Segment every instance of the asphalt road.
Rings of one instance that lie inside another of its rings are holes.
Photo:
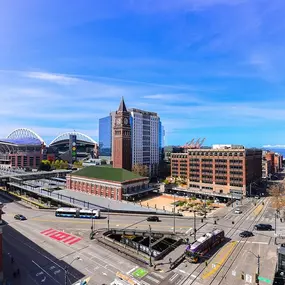
[[[89,240],[91,221],[89,220],[62,218],[55,217],[54,212],[28,209],[14,203],[8,203],[4,209],[5,213],[4,218],[9,224],[4,233],[4,250],[14,255],[16,262],[20,264],[24,280],[22,284],[64,284],[64,268],[79,256],[81,260],[75,260],[70,268],[72,282],[84,276],[91,276],[91,284],[101,285],[112,283],[117,272],[128,273],[135,269],[137,265],[127,259],[101,247],[94,241]],[[271,278],[276,260],[276,247],[273,236],[274,232],[254,232],[255,236],[248,239],[241,239],[238,234],[243,230],[252,229],[254,224],[260,222],[274,224],[274,211],[268,204],[267,198],[264,207],[255,206],[248,200],[243,201],[243,205],[237,205],[219,211],[201,222],[201,218],[197,218],[198,237],[215,228],[223,228],[229,241],[226,245],[211,252],[208,267],[204,263],[198,264],[183,263],[171,272],[164,271],[160,272],[154,272],[148,269],[149,273],[143,279],[143,284],[147,285],[170,284],[232,284],[253,284],[253,276],[256,269],[257,260],[253,254],[261,254],[261,276]],[[128,227],[147,230],[150,223],[146,221],[147,216],[139,215],[121,215],[111,214],[110,219],[110,227],[120,229]],[[193,223],[193,218],[181,218],[175,217],[175,230],[187,236],[192,233]],[[80,240],[70,245],[41,233],[48,230],[56,230],[76,237]],[[173,217],[162,217],[160,223],[151,223],[153,230],[173,232],[174,222]],[[98,228],[107,228],[107,214],[102,219],[96,220],[94,226]],[[13,215],[20,213],[27,217],[28,221],[15,221]],[[242,281],[239,276],[243,272],[248,275],[246,280]],[[235,207],[239,207],[243,212],[239,215],[234,213]],[[23,236],[27,237],[27,241]]]

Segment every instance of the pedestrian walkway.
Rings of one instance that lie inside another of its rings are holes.
[[[15,276],[13,275],[17,270],[19,267],[16,260],[8,253],[4,252],[3,255],[3,261],[4,267],[3,265],[4,278],[4,282],[0,284],[7,285],[14,285],[29,284],[24,282],[26,280],[28,283],[26,276],[23,276],[23,272],[20,268],[20,274],[19,274]],[[12,261],[12,257],[13,259],[13,264]]]

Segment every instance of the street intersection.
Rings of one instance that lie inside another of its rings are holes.
[[[4,233],[4,252],[12,252],[29,281],[33,280],[33,284],[64,284],[65,268],[69,269],[68,279],[69,285],[85,276],[91,276],[90,284],[102,285],[111,283],[118,272],[131,275],[140,267],[134,261],[130,261],[127,256],[121,256],[99,245],[96,240],[90,241],[89,239],[91,220],[59,218],[51,211],[43,211],[25,208],[15,203],[6,203],[4,210],[4,218],[9,224]],[[207,261],[196,264],[184,262],[173,270],[169,270],[167,265],[157,271],[152,268],[143,267],[148,273],[139,279],[142,284],[147,285],[170,284],[198,284],[229,284],[233,285],[244,284],[253,284],[257,267],[257,254],[261,257],[260,275],[269,279],[273,278],[276,261],[276,249],[274,231],[258,232],[253,230],[253,226],[258,223],[270,223],[274,228],[275,220],[274,209],[270,207],[270,198],[264,198],[253,202],[247,198],[240,204],[225,208],[204,219],[197,218],[196,223],[198,237],[216,228],[224,229],[227,237],[227,243],[211,252]],[[173,232],[175,227],[175,232],[184,237],[188,237],[193,241],[193,218],[176,217],[174,222],[173,216],[160,216],[161,222],[151,224],[153,230]],[[147,216],[141,215],[121,215],[113,214],[109,215],[111,228],[124,229],[124,228],[143,229],[147,231],[150,223],[146,221]],[[107,214],[100,219],[95,221],[95,229],[107,228]],[[255,236],[248,238],[240,238],[239,233],[244,230],[252,230]],[[27,217],[27,221],[17,221],[13,218],[16,213],[21,213]],[[277,229],[285,228],[284,224],[277,220]],[[69,237],[78,239],[75,243],[65,242]],[[237,207],[242,210],[242,214],[235,214],[233,210]],[[27,238],[23,240],[17,233]],[[25,259],[33,261],[29,263]],[[15,236],[14,241],[11,236]]]

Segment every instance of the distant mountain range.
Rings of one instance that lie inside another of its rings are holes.
[[[285,157],[285,145],[266,145],[262,147],[262,149],[267,150],[269,150],[273,152],[278,153],[284,156],[282,157]]]
[[[276,149],[274,148],[283,149],[285,150],[285,145],[265,145],[261,148]]]

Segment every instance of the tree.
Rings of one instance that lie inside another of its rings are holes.
[[[50,171],[51,169],[51,162],[48,160],[42,160],[38,168],[39,171]]]
[[[133,172],[141,176],[146,177],[149,175],[148,167],[145,165],[139,164],[135,164],[132,168],[132,172]]]
[[[81,161],[76,161],[73,163],[73,167],[76,168],[82,168],[83,166],[83,162]]]
[[[272,207],[279,211],[285,206],[285,186],[284,182],[282,183],[280,183],[272,185],[269,191],[269,192],[272,197]]]

